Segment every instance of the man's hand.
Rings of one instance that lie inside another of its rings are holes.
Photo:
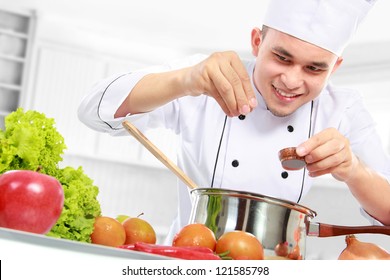
[[[205,60],[198,64],[188,69],[184,87],[188,90],[187,94],[194,96],[204,94],[211,96],[215,99],[226,114],[231,117],[250,113],[257,105],[257,101],[247,72],[245,68],[237,54],[231,51],[214,53]]]
[[[334,128],[328,128],[317,134],[312,137],[297,147],[297,154],[300,156],[304,156],[310,176],[315,177],[326,174],[332,174],[333,177],[340,181],[348,183],[355,170],[359,163],[358,159],[353,153],[350,147],[348,139],[342,135]]]

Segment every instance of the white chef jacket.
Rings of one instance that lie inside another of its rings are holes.
[[[268,111],[260,93],[252,83],[259,105],[247,116],[227,118],[215,100],[205,95],[195,97],[189,96],[175,100],[151,112],[114,119],[114,113],[135,85],[145,74],[152,72],[161,72],[192,65],[203,60],[205,56],[197,55],[189,58],[166,65],[114,76],[99,82],[83,100],[79,108],[78,114],[81,121],[94,130],[106,132],[112,135],[128,135],[121,124],[126,118],[142,131],[161,126],[171,129],[180,136],[177,158],[177,164],[199,186],[242,190],[297,202],[309,191],[312,181],[305,169],[297,171],[287,171],[282,168],[278,156],[278,151],[282,148],[299,145],[310,137],[326,128],[334,127],[349,139],[353,152],[368,165],[390,179],[390,161],[376,132],[374,121],[364,106],[361,96],[355,90],[336,88],[329,84],[323,90],[319,97],[301,107],[288,117],[277,117]],[[169,238],[188,222],[191,209],[191,197],[187,186],[180,181],[178,189],[179,203],[177,217],[173,225]],[[252,77],[255,61],[243,61],[248,72]]]

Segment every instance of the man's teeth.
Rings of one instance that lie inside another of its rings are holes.
[[[285,92],[280,90],[280,89],[275,88],[276,90],[281,96],[289,98],[295,97],[298,95],[294,94],[289,94]]]

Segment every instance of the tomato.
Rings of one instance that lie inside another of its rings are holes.
[[[189,224],[182,228],[174,237],[172,244],[173,246],[188,247],[192,246],[201,247],[205,247],[209,248],[214,251],[216,244],[216,239],[214,234],[212,230],[203,224],[195,223],[193,224]]]
[[[6,172],[0,176],[0,226],[8,228],[36,233],[45,234],[50,231],[57,221],[62,211],[64,200],[64,194],[62,186],[58,180],[51,176],[28,170],[15,170]]]
[[[256,260],[260,260],[264,259],[264,251],[263,247],[261,243],[253,234],[243,231],[236,230],[238,231],[233,231],[224,233],[217,241],[215,250],[218,255],[225,254],[235,260],[241,259]]]
[[[94,229],[90,237],[91,237],[91,243],[109,246],[116,247],[120,246],[124,244],[126,239],[126,233],[124,227],[120,222],[113,218],[105,216],[96,217],[94,224]]]

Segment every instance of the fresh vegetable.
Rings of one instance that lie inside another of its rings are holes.
[[[91,242],[90,238],[93,228],[95,217],[99,216],[101,212],[100,205],[97,199],[98,192],[98,188],[93,185],[93,181],[86,175],[81,167],[75,169],[71,167],[59,168],[58,164],[62,159],[63,152],[66,148],[63,136],[56,129],[54,119],[48,118],[43,114],[32,110],[25,112],[21,107],[16,110],[5,118],[5,130],[0,130],[0,174],[10,170],[31,170],[52,176],[58,179],[62,185],[65,197],[63,210],[59,219],[48,235],[63,238],[80,241]]]
[[[149,244],[141,242],[137,242],[132,245],[127,245],[119,246],[119,248],[138,251],[143,252],[165,256],[175,258],[190,260],[220,260],[222,259],[211,250],[211,249],[203,247],[184,247],[168,246],[152,244]]]
[[[59,181],[55,178],[51,176],[28,170],[15,170],[6,172],[0,176],[0,226],[20,230],[41,234],[45,234],[49,232],[60,216],[63,207],[64,199],[64,191]]]
[[[345,239],[347,247],[341,252],[338,258],[340,260],[390,260],[390,256],[389,252],[377,245],[373,243],[364,242],[360,241],[353,235],[347,235]]]
[[[285,257],[287,256],[289,252],[288,251],[288,243],[289,242],[285,241],[277,244],[274,249],[276,256]]]
[[[94,227],[95,218],[101,215],[101,210],[99,202],[97,199],[98,192],[98,188],[93,185],[93,181],[86,175],[81,167],[75,169],[72,167],[67,167],[58,170],[58,179],[62,185],[64,190],[65,198],[63,210],[59,219],[48,235],[50,236],[57,237],[90,243],[91,241],[90,236],[93,231]]]
[[[226,254],[226,256],[235,259],[241,259],[260,260],[264,259],[264,250],[262,245],[260,241],[252,234],[244,231],[237,230],[235,231],[227,232],[222,235],[217,241],[215,252],[219,255]]]
[[[218,217],[221,213],[222,207],[222,195],[217,195],[217,194],[210,196],[207,205],[207,213],[209,213],[204,224],[209,228],[217,235],[218,230],[218,226],[217,223]],[[214,190],[210,190],[211,193]]]
[[[214,252],[216,244],[216,239],[214,233],[207,226],[197,223],[189,224],[185,226],[174,236],[172,244],[174,246],[190,246],[205,247],[209,248]]]
[[[113,218],[105,216],[100,216],[95,219],[94,225],[94,229],[91,235],[91,239],[92,243],[97,244],[108,246],[117,247],[124,244],[126,239],[126,234],[125,230],[123,226],[120,222]]]
[[[22,169],[27,170],[34,170],[41,169],[41,172],[52,176],[56,176],[59,161],[61,161],[63,152],[66,147],[63,137],[56,129],[54,119],[48,118],[43,114],[35,111],[30,111],[24,112],[22,108],[18,108],[16,111],[8,115],[5,119],[5,131],[0,130],[0,174],[10,170]]]
[[[145,220],[138,217],[131,217],[127,219],[122,223],[126,233],[126,237],[125,244],[133,244],[137,242],[142,242],[146,243],[155,244],[156,242],[156,234],[152,226]]]

